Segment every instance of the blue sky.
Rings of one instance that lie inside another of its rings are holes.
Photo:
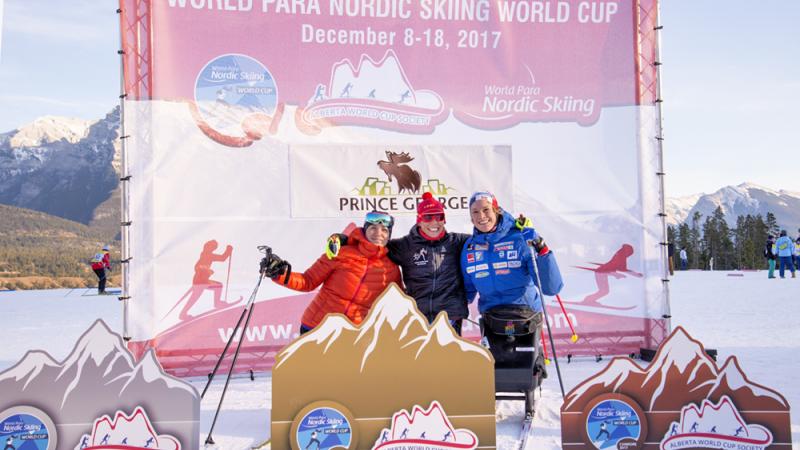
[[[800,98],[800,2],[780,0],[747,1],[741,0],[663,0],[661,8],[663,29],[662,46],[666,185],[668,197],[703,192],[710,193],[723,186],[749,181],[769,187],[800,192],[800,138],[796,132],[800,124],[796,116]],[[43,115],[59,115],[95,119],[100,118],[116,104],[119,91],[119,59],[116,53],[119,43],[117,2],[108,0],[5,0],[5,8],[0,69],[0,131],[8,131]]]

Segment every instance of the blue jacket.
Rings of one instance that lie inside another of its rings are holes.
[[[538,237],[535,229],[527,228],[522,232],[515,225],[515,219],[509,214],[504,212],[494,232],[484,233],[475,230],[464,246],[461,256],[461,266],[467,298],[470,303],[474,300],[476,292],[480,294],[478,308],[481,313],[500,305],[527,305],[537,312],[542,310],[542,301],[539,297],[535,284],[536,280],[532,258],[532,252],[526,241]],[[544,295],[554,295],[559,293],[564,284],[554,254],[551,252],[545,255],[536,257]]]
[[[777,250],[777,255],[780,257],[794,256],[794,243],[790,237],[786,236],[782,236],[776,241],[775,245]]]

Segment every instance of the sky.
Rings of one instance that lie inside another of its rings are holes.
[[[747,1],[743,0],[709,1],[663,0],[661,6],[662,22],[662,81],[665,178],[667,197],[673,197],[699,193],[711,193],[722,187],[748,181],[771,188],[800,192],[800,173],[796,164],[800,150],[795,112],[800,102],[800,32],[800,2],[780,0]],[[100,119],[119,102],[119,39],[117,2],[109,0],[0,0],[0,11],[5,8],[0,55],[0,132],[10,131],[46,114],[93,119]]]

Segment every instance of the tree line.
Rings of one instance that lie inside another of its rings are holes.
[[[725,219],[721,207],[717,207],[713,214],[702,220],[702,214],[696,211],[690,220],[675,227],[668,226],[668,241],[675,244],[674,262],[678,265],[680,249],[685,249],[688,257],[688,269],[709,270],[713,259],[713,270],[762,269],[768,266],[763,252],[768,235],[777,236],[780,230],[775,215],[769,211],[764,218],[762,215],[741,215],[737,217],[735,228],[730,228]]]

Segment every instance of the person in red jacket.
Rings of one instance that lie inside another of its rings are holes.
[[[401,275],[398,266],[389,259],[387,246],[395,220],[387,212],[373,211],[366,215],[364,226],[351,234],[347,244],[340,249],[337,258],[329,259],[324,253],[306,272],[287,272],[287,263],[274,255],[264,273],[276,283],[297,291],[309,292],[322,285],[320,290],[302,315],[300,332],[304,333],[313,329],[330,313],[341,313],[355,324],[361,324],[375,300],[386,288],[390,283],[396,283],[402,288]]]
[[[105,245],[102,249],[102,252],[95,254],[91,261],[91,267],[98,278],[98,295],[106,294],[105,288],[107,279],[106,274],[106,270],[110,271],[111,269],[110,263],[109,246]]]

